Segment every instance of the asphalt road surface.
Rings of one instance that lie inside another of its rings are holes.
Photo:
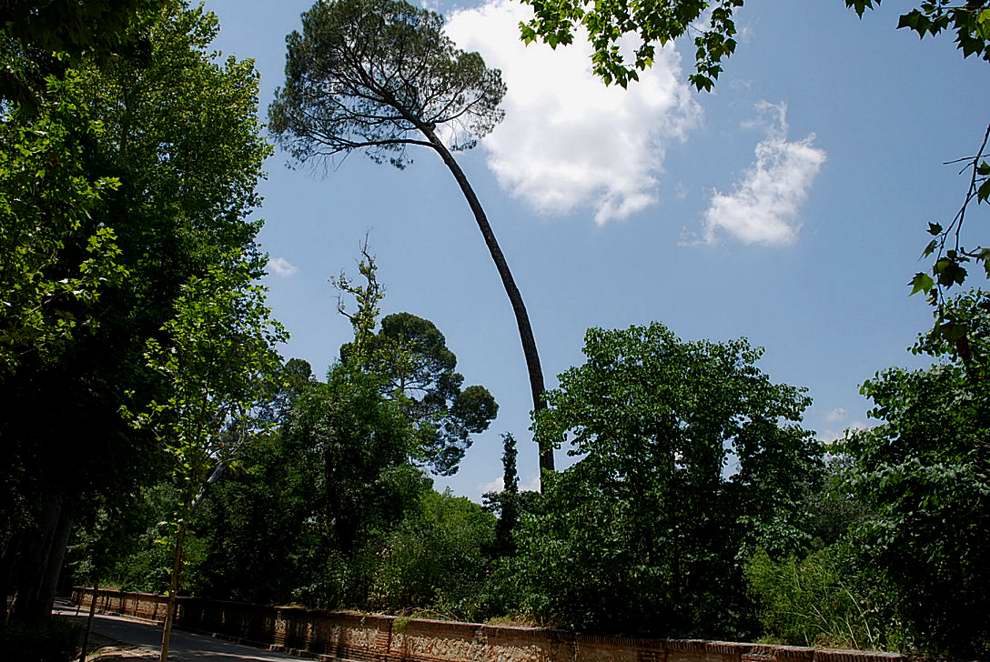
[[[173,629],[170,647],[169,659],[178,662],[233,662],[239,660],[259,662],[312,661],[305,658],[294,657]],[[155,654],[156,661],[162,635],[161,627],[127,618],[103,615],[94,615],[93,631],[127,645],[139,647]],[[75,608],[56,608],[52,613],[84,626],[88,614],[85,609],[76,614]]]

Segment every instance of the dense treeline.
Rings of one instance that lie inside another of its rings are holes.
[[[311,377],[309,366],[297,359],[286,363],[287,385],[271,409],[277,426],[246,445],[236,467],[211,489],[195,522],[188,587],[197,594],[214,598],[352,608],[470,620],[505,619],[590,630],[662,636],[757,639],[803,644],[918,651],[973,657],[988,653],[986,550],[988,499],[986,370],[990,367],[990,296],[974,291],[952,304],[981,334],[972,336],[972,358],[964,362],[937,336],[923,336],[915,349],[936,359],[927,370],[884,370],[863,386],[878,424],[825,445],[800,424],[810,400],[801,389],[772,382],[756,365],[762,352],[745,342],[683,342],[661,324],[587,333],[584,364],[563,373],[535,427],[538,435],[567,444],[579,461],[547,479],[545,493],[518,492],[514,439],[505,437],[505,491],[487,495],[484,506],[431,489],[420,421],[395,390],[395,363],[374,358],[355,363],[356,346],[375,356],[395,319],[414,320],[436,340],[424,345],[414,333],[389,349],[413,357],[426,346],[445,349],[436,327],[411,315],[387,316],[378,330],[346,346],[323,383]],[[162,590],[168,559],[151,545],[162,500],[153,489],[146,494],[147,534],[106,576],[127,589]]]
[[[440,329],[412,313],[383,314],[375,261],[365,248],[358,279],[336,278],[354,334],[321,379],[306,362],[276,355],[285,333],[271,317],[259,285],[266,259],[257,244],[257,185],[268,148],[258,120],[256,73],[249,61],[219,60],[211,50],[218,19],[179,0],[4,5],[0,55],[0,395],[5,407],[0,430],[0,649],[55,659],[72,651],[75,634],[47,623],[56,585],[75,581],[226,599],[411,613],[470,620],[502,619],[624,634],[747,639],[916,651],[973,658],[990,656],[990,294],[976,290],[948,300],[936,291],[938,325],[912,349],[932,359],[928,369],[884,369],[861,387],[873,404],[874,425],[825,444],[801,422],[811,401],[803,388],[775,383],[757,366],[762,352],[745,341],[684,341],[660,323],[586,333],[583,364],[565,371],[537,407],[532,426],[540,449],[565,449],[576,458],[570,468],[541,476],[542,493],[519,492],[515,439],[504,434],[504,490],[485,496],[483,505],[433,489],[431,475],[451,475],[499,410],[485,386],[467,385]],[[389,31],[420,49],[441,42],[440,75],[447,57],[503,90],[497,73],[446,40],[436,14],[387,0]],[[392,101],[408,113],[415,90]],[[348,116],[343,125],[360,132],[364,119]],[[395,55],[376,41],[375,58]]]

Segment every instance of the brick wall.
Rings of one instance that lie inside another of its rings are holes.
[[[415,619],[291,607],[268,606],[182,597],[178,598],[176,626],[279,650],[308,654],[326,660],[429,662],[481,661],[515,662],[904,662],[906,658],[896,654],[693,640],[643,639],[577,634],[560,630]],[[166,598],[160,595],[100,589],[96,596],[98,612],[125,614],[158,621],[164,618]],[[76,587],[72,597],[87,608],[95,596],[91,588]]]

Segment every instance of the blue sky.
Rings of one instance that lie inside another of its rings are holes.
[[[502,69],[509,89],[506,120],[483,144],[458,158],[485,206],[529,309],[549,386],[560,371],[581,362],[582,335],[590,326],[619,327],[659,320],[686,339],[746,337],[767,349],[761,367],[778,381],[807,386],[814,401],[805,422],[825,439],[866,421],[867,402],[857,392],[862,381],[886,366],[919,364],[905,349],[930,320],[924,300],[908,297],[907,281],[925,265],[918,260],[927,221],[945,219],[960,202],[965,183],[943,162],[973,152],[986,125],[990,96],[986,63],[962,60],[949,37],[922,41],[894,26],[911,3],[889,1],[860,20],[839,1],[749,3],[739,15],[740,44],[712,95],[687,89],[693,49],[686,41],[666,50],[642,85],[628,91],[604,90],[591,78],[581,45],[551,53],[517,45],[518,3],[495,0],[486,4],[440,4],[458,41]],[[519,440],[522,481],[533,482],[537,457],[528,432],[530,400],[526,371],[511,310],[472,217],[454,181],[435,155],[424,152],[403,172],[354,154],[329,173],[288,169],[286,154],[276,153],[268,163],[261,241],[273,260],[269,283],[274,312],[293,335],[283,353],[307,359],[321,375],[351,334],[348,322],[337,314],[329,276],[354,267],[360,241],[368,231],[387,291],[384,311],[410,311],[434,321],[446,336],[467,382],[485,384],[502,407],[490,431],[478,437],[456,476],[436,482],[474,499],[501,475],[499,433],[510,430]],[[217,49],[240,58],[254,58],[261,75],[263,114],[282,79],[285,34],[296,28],[309,0],[258,2],[207,0],[222,22]]]

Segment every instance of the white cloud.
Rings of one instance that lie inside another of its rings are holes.
[[[280,277],[289,277],[298,272],[298,268],[286,259],[281,257],[277,257],[269,260],[268,265],[270,272],[274,275]]]
[[[838,431],[832,429],[828,429],[822,432],[819,437],[824,444],[829,445],[834,443],[844,438],[847,433],[871,429],[869,425],[862,421],[853,421],[847,426]]]
[[[508,89],[503,105],[507,117],[483,142],[489,165],[502,187],[544,213],[568,213],[591,206],[597,224],[625,218],[655,203],[667,143],[683,139],[700,117],[701,110],[684,80],[677,51],[671,46],[657,50],[654,65],[626,90],[616,86],[607,87],[590,72],[591,49],[582,32],[575,35],[574,44],[554,50],[543,44],[525,45],[520,41],[518,23],[529,18],[532,12],[516,0],[490,0],[478,7],[454,12],[447,23],[447,32],[462,49],[479,51],[489,66],[500,68]]]
[[[478,485],[479,493],[482,495],[493,492],[497,493],[503,491],[503,477],[500,476],[492,480]],[[521,482],[519,486],[519,491],[539,491],[540,486],[538,473],[533,473],[529,478]]]
[[[533,473],[529,478],[520,484],[519,489],[521,492],[526,491],[540,491],[540,482],[538,473]]]
[[[483,496],[485,494],[502,492],[504,488],[503,485],[503,478],[500,476],[490,481],[479,484],[478,488],[479,490],[479,494]]]
[[[847,416],[847,410],[843,408],[839,407],[832,410],[826,414],[825,418],[826,422],[831,423],[835,423],[844,420]]]
[[[764,101],[756,105],[765,118],[766,138],[757,144],[755,151],[756,160],[736,184],[733,192],[729,194],[714,191],[710,204],[704,215],[705,241],[709,243],[716,241],[719,230],[727,232],[743,242],[770,245],[786,245],[796,240],[800,226],[797,217],[800,207],[807,197],[812,183],[826,159],[826,151],[813,146],[814,133],[799,141],[787,141],[786,104],[775,105]]]

